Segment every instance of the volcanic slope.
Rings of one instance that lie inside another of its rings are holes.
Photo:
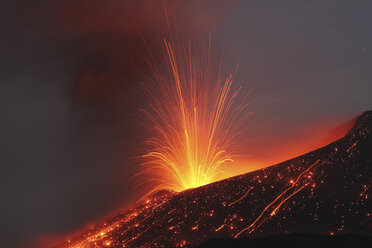
[[[372,204],[371,199],[372,167],[372,111],[368,111],[357,118],[354,125],[344,137],[324,147],[301,156],[267,168],[231,178],[198,188],[181,192],[156,197],[138,204],[133,208],[125,211],[64,243],[60,247],[169,247],[197,245],[216,238],[237,238],[246,237],[255,238],[272,235],[298,233],[321,234],[331,235],[349,232],[364,235],[372,235]]]

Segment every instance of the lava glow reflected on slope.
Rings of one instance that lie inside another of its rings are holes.
[[[318,233],[336,234],[350,231],[363,230],[365,222],[370,214],[369,210],[368,193],[370,186],[367,175],[359,175],[362,164],[358,164],[359,157],[355,155],[363,150],[362,156],[367,155],[368,144],[360,147],[361,143],[366,144],[362,133],[359,137],[351,135],[341,143],[336,143],[319,151],[292,160],[263,170],[232,178],[196,189],[156,197],[141,202],[135,207],[119,214],[85,233],[74,238],[65,243],[62,247],[86,248],[113,247],[181,247],[199,243],[209,239],[220,237],[231,237],[235,238],[251,236],[259,236],[262,231],[267,235],[274,233],[290,233],[307,230]],[[340,185],[340,180],[332,181],[340,178],[349,179]],[[343,200],[340,195],[344,196],[347,191],[347,197]],[[321,153],[324,158],[318,158]],[[359,182],[353,182],[357,177]]]

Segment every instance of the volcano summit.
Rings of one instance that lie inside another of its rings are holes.
[[[57,247],[174,247],[198,245],[212,239],[221,238],[257,238],[282,234],[305,233],[316,235],[330,235],[348,233],[371,236],[372,232],[371,218],[372,214],[371,190],[372,136],[372,111],[368,111],[357,118],[353,126],[344,137],[324,147],[301,156],[270,167],[178,193],[171,193],[146,200],[67,241]]]

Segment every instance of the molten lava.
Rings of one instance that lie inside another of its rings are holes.
[[[235,159],[236,155],[234,151],[234,146],[242,134],[242,125],[252,113],[247,111],[248,104],[246,100],[248,95],[241,92],[241,88],[233,87],[233,78],[232,73],[223,79],[221,71],[221,61],[213,51],[211,37],[209,36],[208,44],[201,47],[194,46],[189,42],[180,46],[176,46],[172,38],[168,40],[164,39],[164,68],[150,63],[154,81],[153,87],[147,86],[146,90],[153,100],[148,109],[141,109],[148,118],[149,122],[148,127],[153,135],[146,140],[148,149],[144,155],[143,169],[139,174],[156,183],[150,194],[162,190],[169,190],[179,192],[191,188],[199,187],[230,176],[225,167]]]

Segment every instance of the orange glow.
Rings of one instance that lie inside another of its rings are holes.
[[[207,45],[201,48],[192,46],[190,42],[181,46],[175,46],[174,41],[163,40],[165,69],[150,64],[154,77],[156,88],[147,87],[146,90],[152,98],[152,102],[149,108],[141,110],[148,118],[149,122],[147,126],[150,130],[152,136],[147,139],[148,151],[142,156],[144,160],[142,171],[138,173],[156,184],[149,194],[163,190],[170,190],[178,192],[188,189],[199,187],[233,175],[226,170],[226,165],[231,164],[237,155],[233,147],[242,139],[242,125],[252,113],[247,111],[247,94],[242,94],[240,88],[234,88],[232,73],[224,79],[221,73],[221,62],[213,52],[211,41],[211,36]]]
[[[304,124],[303,124],[291,133],[283,130],[284,134],[279,136],[272,135],[271,133],[266,134],[263,132],[257,137],[255,142],[248,143],[242,146],[240,154],[245,154],[235,159],[233,167],[229,167],[229,172],[234,175],[244,174],[249,172],[267,167],[302,155],[327,145],[345,136],[350,129],[354,125],[355,119],[341,125],[334,129],[331,127],[337,125],[350,117],[344,116],[340,116],[331,118],[327,117],[326,119],[314,121]],[[276,126],[276,128],[281,129],[283,124]]]

